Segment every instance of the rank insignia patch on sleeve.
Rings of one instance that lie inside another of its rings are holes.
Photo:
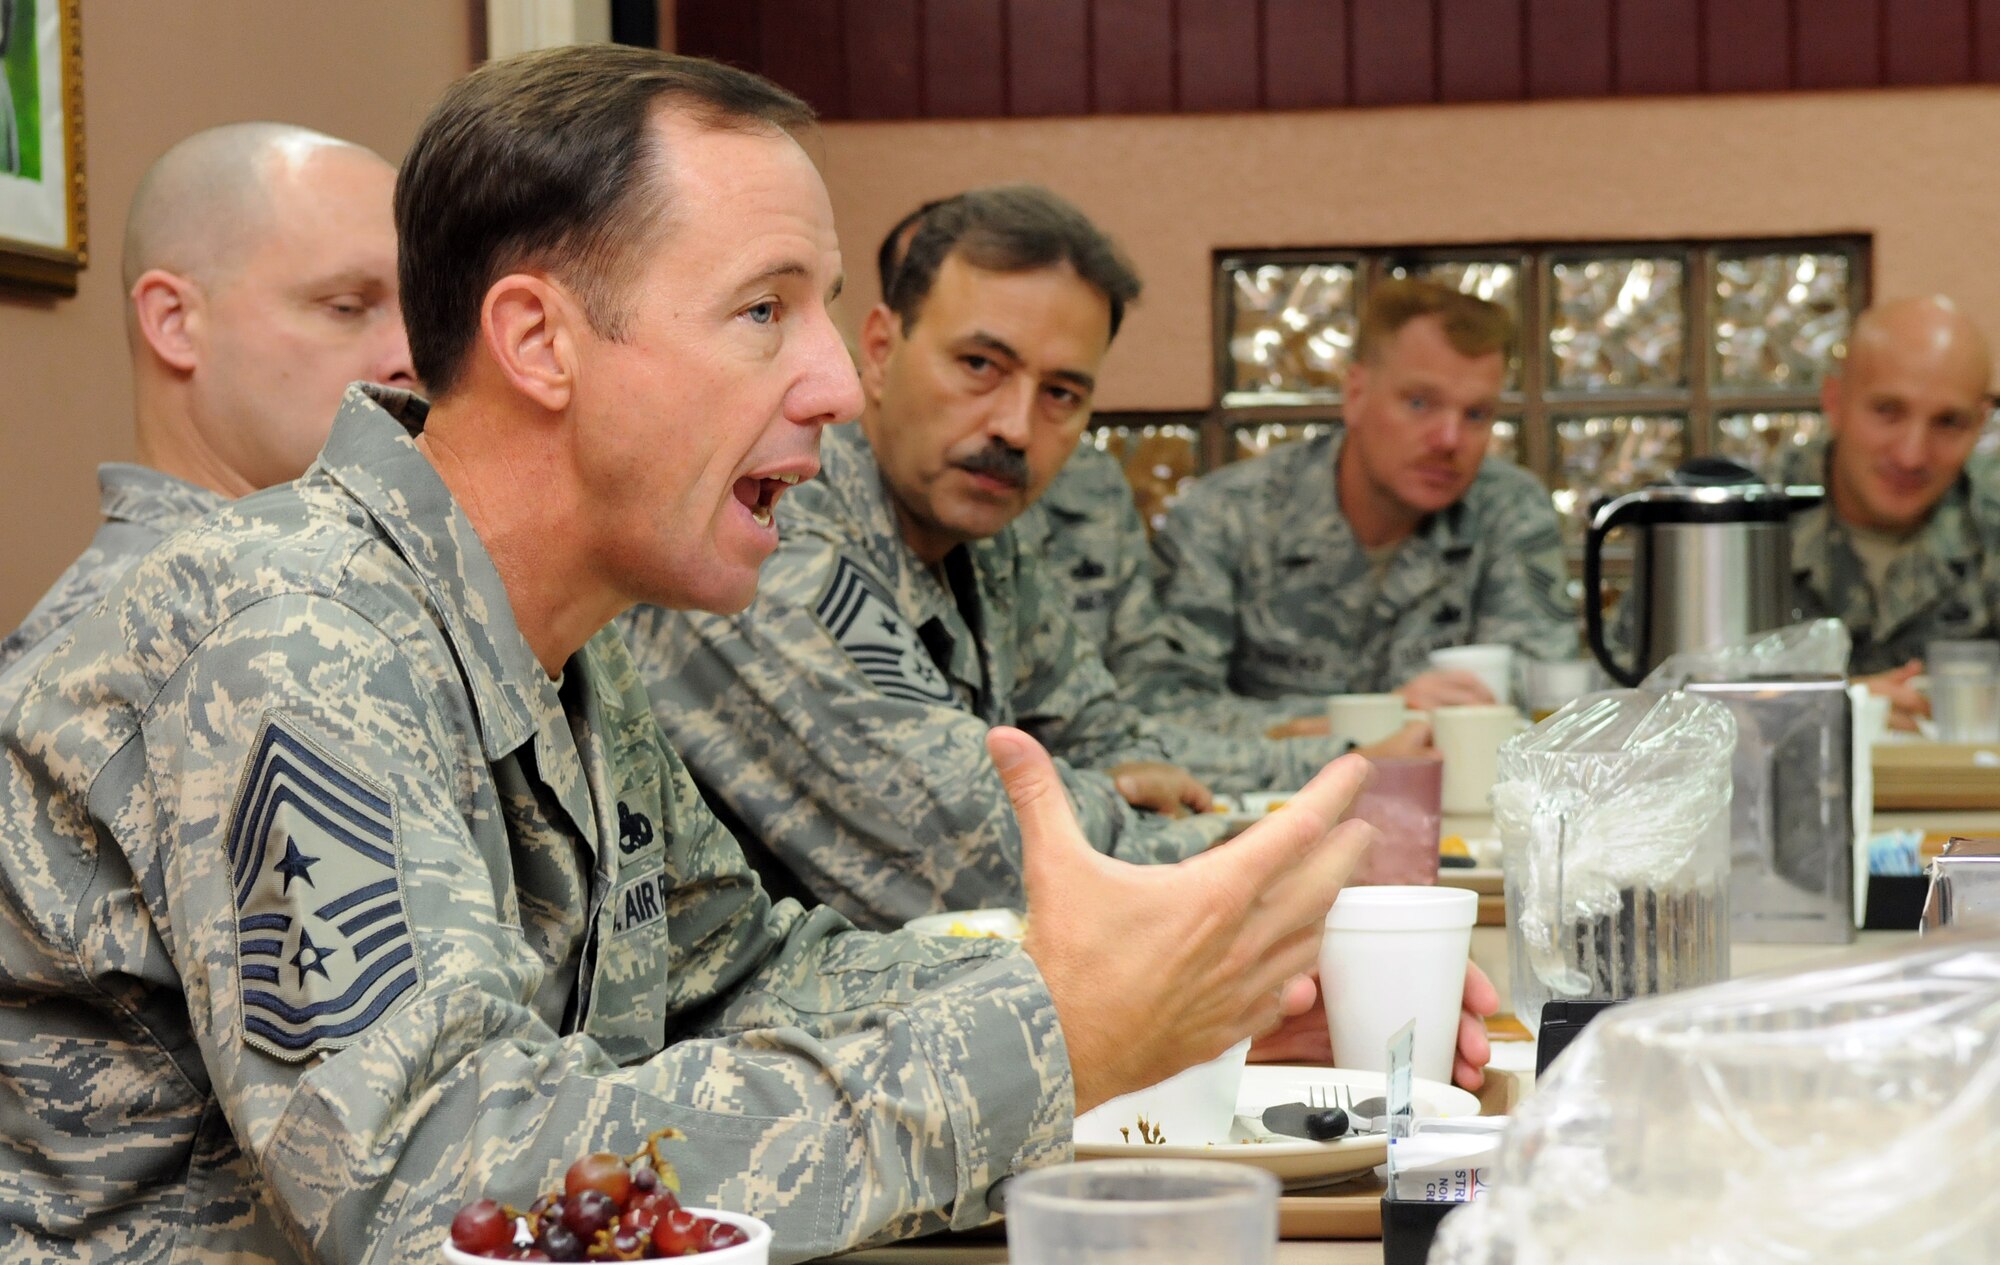
[[[859,669],[883,694],[910,702],[931,704],[952,702],[951,687],[910,624],[866,573],[843,557],[838,560],[833,579],[817,605],[817,615]]]
[[[239,994],[246,1042],[282,1060],[298,1061],[348,1044],[416,991],[419,978],[397,860],[397,825],[394,805],[382,788],[337,761],[284,716],[271,712],[259,733],[233,812],[228,841],[236,905]]]

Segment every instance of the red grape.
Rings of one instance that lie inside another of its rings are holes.
[[[663,1215],[655,1225],[652,1238],[655,1251],[662,1256],[677,1256],[702,1251],[698,1241],[703,1219],[683,1209],[677,1209]]]
[[[625,1161],[615,1154],[601,1152],[587,1155],[570,1166],[565,1177],[565,1195],[573,1200],[583,1190],[598,1190],[622,1207],[633,1185]]]
[[[619,1206],[608,1195],[594,1188],[585,1188],[567,1200],[561,1223],[586,1244],[598,1233],[619,1217]]]
[[[461,1251],[474,1255],[487,1255],[512,1246],[514,1237],[512,1220],[495,1200],[481,1199],[467,1204],[459,1210],[452,1221],[450,1235],[453,1245]]]
[[[583,1259],[585,1250],[584,1242],[573,1232],[559,1222],[544,1222],[536,1245],[554,1261],[578,1261]]]
[[[749,1239],[748,1234],[738,1226],[710,1219],[706,1233],[702,1236],[702,1247],[704,1251],[721,1249],[747,1243]]]
[[[629,1174],[633,1190],[642,1193],[648,1193],[659,1187],[659,1179],[657,1171],[649,1164],[633,1165]]]
[[[609,1245],[614,1255],[613,1259],[633,1259],[643,1252],[646,1242],[644,1235],[621,1229],[611,1237]]]

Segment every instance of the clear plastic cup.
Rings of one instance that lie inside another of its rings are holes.
[[[1451,1080],[1472,929],[1477,918],[1478,896],[1470,890],[1417,885],[1345,888],[1327,916],[1320,955],[1321,983],[1336,1064],[1345,1069],[1387,1071],[1387,1042],[1405,1023],[1416,1023],[1413,1071],[1417,1077],[1447,1083]]]
[[[1006,1196],[1007,1257],[1011,1265],[1215,1265],[1272,1265],[1276,1257],[1279,1180],[1271,1173],[1245,1165],[1193,1160],[1091,1161],[1032,1171],[1011,1181]]]
[[[2000,743],[2000,641],[1939,640],[1928,644],[1926,663],[1933,717],[1938,741],[1949,743]]]
[[[1437,757],[1372,758],[1374,774],[1368,786],[1355,798],[1348,815],[1374,826],[1378,837],[1359,862],[1348,882],[1352,885],[1432,885],[1438,880],[1443,762]]]
[[[1505,704],[1512,702],[1512,678],[1515,652],[1511,646],[1497,642],[1442,648],[1429,652],[1429,663],[1433,669],[1466,671],[1478,676],[1487,687],[1496,703]]]

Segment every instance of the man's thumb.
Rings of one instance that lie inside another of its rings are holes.
[[[987,747],[1017,816],[1023,841],[1024,861],[1036,851],[1073,842],[1081,833],[1061,779],[1049,755],[1032,737],[1017,729],[997,726],[987,734]]]

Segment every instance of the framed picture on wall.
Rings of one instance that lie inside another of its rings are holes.
[[[80,0],[0,0],[0,284],[74,293],[86,255],[81,66]]]

